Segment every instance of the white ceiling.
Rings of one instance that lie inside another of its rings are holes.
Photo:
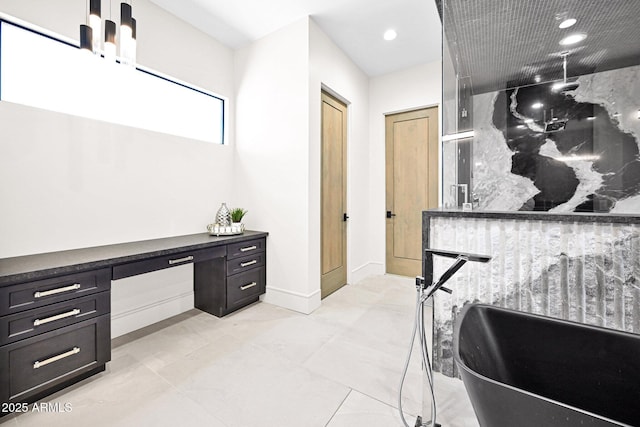
[[[235,50],[306,16],[310,16],[335,43],[369,76],[377,76],[441,58],[441,25],[434,0],[217,0],[151,0],[151,1]],[[384,41],[382,34],[391,27],[399,33],[395,41]]]

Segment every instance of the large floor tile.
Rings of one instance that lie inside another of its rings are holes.
[[[397,406],[398,393],[401,375],[404,363],[404,356],[398,348],[386,347],[382,344],[376,346],[353,339],[347,334],[334,338],[303,364],[310,370],[376,399],[393,406]],[[413,359],[405,381],[403,396],[403,404],[408,412],[416,412],[421,406],[422,394],[421,390],[422,376],[419,361]]]
[[[224,427],[226,426],[197,404],[181,395],[177,390],[147,367],[130,356],[121,353],[116,355],[107,372],[42,401],[70,405],[71,411],[64,413],[31,412],[17,418],[18,426],[63,426],[67,427],[84,426],[100,427],[149,425],[162,426],[189,425],[193,426],[206,425]]]
[[[402,421],[399,413],[396,408],[386,404],[354,390],[349,395],[326,427],[389,427],[402,426]],[[405,421],[412,427],[415,425],[416,416],[411,414],[405,413]]]
[[[294,362],[302,364],[332,338],[339,333],[340,329],[336,326],[319,322],[309,316],[300,316],[294,318],[284,319],[262,333],[252,338],[251,342],[268,350],[275,354]]]
[[[200,327],[192,321],[186,320],[173,324],[151,333],[143,336],[115,348],[120,352],[123,352],[131,356],[151,369],[157,371],[166,365],[174,362],[212,341],[213,340],[204,333],[205,329]],[[219,327],[214,329],[217,337],[225,334]]]
[[[118,426],[245,427],[255,425],[263,427],[279,427],[402,426],[398,412],[398,388],[413,325],[416,293],[413,279],[396,276],[376,276],[342,288],[322,301],[322,306],[309,316],[264,303],[257,303],[222,318],[195,310],[190,311],[118,338],[112,342],[112,360],[105,371],[41,401],[72,405],[70,413],[32,413],[2,418],[2,427],[29,426],[65,427],[84,426]],[[435,375],[439,422],[448,427],[474,427],[477,423],[461,380]],[[412,426],[417,414],[421,414],[424,386],[419,352],[416,342],[403,393],[403,407]],[[431,309],[427,307],[425,319],[430,336]]]
[[[183,394],[204,407],[231,427],[242,427],[256,424],[265,427],[275,427],[324,426],[348,393],[349,388],[306,369],[257,345],[245,343],[231,339],[221,347],[213,344],[193,352],[184,362],[167,366],[159,373],[179,389]]]

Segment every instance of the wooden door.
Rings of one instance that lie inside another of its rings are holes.
[[[422,210],[438,207],[438,107],[424,109],[386,116],[386,266],[387,273],[409,276],[421,275],[422,243]]]
[[[322,134],[321,138],[322,152],[321,204],[321,297],[323,298],[346,284],[347,270],[346,207],[346,173],[347,133],[347,106],[324,92],[322,92]]]

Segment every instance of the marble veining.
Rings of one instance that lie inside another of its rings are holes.
[[[434,368],[445,375],[457,376],[452,356],[453,327],[457,314],[466,303],[479,302],[636,333],[640,333],[640,228],[638,224],[527,220],[507,220],[480,218],[457,218],[431,217],[429,227],[429,243],[432,248],[466,251],[492,255],[494,259],[488,264],[469,263],[453,278],[450,288],[454,290],[452,295],[437,295],[434,301]],[[436,278],[446,269],[451,261],[435,257],[434,272]]]
[[[492,210],[532,210],[566,212],[619,212],[632,213],[640,211],[640,124],[637,101],[640,96],[637,80],[640,76],[640,65],[579,77],[563,90],[552,90],[552,82],[473,96],[475,138],[473,142],[473,174],[474,192],[480,197],[480,208]]]

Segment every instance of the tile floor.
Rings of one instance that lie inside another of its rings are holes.
[[[321,307],[310,315],[304,315],[264,303],[258,303],[222,319],[194,310],[113,340],[112,360],[104,372],[43,400],[52,403],[70,403],[72,411],[64,413],[27,413],[2,419],[3,426],[110,426],[313,427],[388,427],[403,426],[397,409],[397,392],[412,327],[415,298],[413,279],[394,276],[375,276],[345,287],[323,300]],[[461,381],[436,374],[438,420],[444,427],[474,427],[478,425]],[[405,385],[403,404],[408,424],[413,427],[417,414],[422,412],[422,376],[419,360],[414,356]]]

